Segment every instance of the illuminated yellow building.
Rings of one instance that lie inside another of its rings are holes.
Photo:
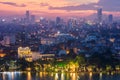
[[[0,50],[0,57],[2,57],[6,56],[6,54],[2,52],[4,51],[2,50]]]
[[[18,58],[25,58],[25,60],[31,62],[32,60],[32,53],[30,48],[28,47],[19,47],[18,50]]]
[[[3,57],[7,55],[4,53],[0,53],[0,57]]]

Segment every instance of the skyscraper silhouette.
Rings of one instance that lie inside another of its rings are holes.
[[[99,8],[97,11],[97,13],[98,23],[101,23],[102,21],[102,8]]]
[[[30,17],[30,14],[28,10],[26,12],[26,22],[29,22],[30,18],[29,20]]]

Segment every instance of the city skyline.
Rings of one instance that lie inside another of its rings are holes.
[[[0,16],[21,16],[25,14],[24,12],[27,10],[29,10],[33,15],[49,17],[54,17],[59,15],[60,16],[64,17],[68,16],[66,17],[76,16],[80,16],[84,17],[89,16],[95,13],[98,8],[102,8],[103,9],[103,13],[108,15],[109,14],[113,14],[115,16],[119,16],[120,12],[119,12],[120,10],[119,3],[120,5],[119,1],[115,0],[117,1],[110,0],[112,1],[106,0],[91,0],[93,1],[87,0],[83,0],[85,1],[79,0],[60,0],[62,1],[56,0],[39,0],[41,1],[37,0],[31,0],[27,1],[23,0],[3,0],[5,1],[0,0],[0,6],[1,6],[0,11],[0,13],[1,11]]]
[[[120,0],[0,0],[0,80],[119,80],[120,78]]]

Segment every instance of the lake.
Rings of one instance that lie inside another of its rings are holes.
[[[53,72],[55,73],[49,72],[38,72],[34,73],[30,72],[0,72],[0,80],[120,80],[120,72],[119,74],[117,73],[113,73],[115,74],[111,73],[112,74],[107,73],[93,73],[95,74],[91,73],[63,73],[65,72],[61,73],[57,73]]]

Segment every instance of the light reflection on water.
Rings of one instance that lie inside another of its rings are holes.
[[[55,76],[55,80],[58,80],[59,76],[58,78],[58,73],[56,73]]]
[[[119,80],[120,78],[120,74],[112,74],[114,73],[110,74],[105,73],[107,74],[105,74],[101,73],[101,72],[97,74],[91,73],[93,72],[87,73],[63,73],[65,72],[61,73],[47,72],[39,72],[35,73],[27,72],[1,72],[0,75],[0,80]]]
[[[31,80],[32,79],[31,74],[31,72],[28,72],[27,75],[27,80]]]
[[[99,74],[99,80],[102,80],[102,75],[103,75],[101,71]]]
[[[91,71],[89,74],[89,80],[92,80],[92,77],[93,73]]]
[[[61,75],[61,80],[65,80],[65,77],[63,72]]]

